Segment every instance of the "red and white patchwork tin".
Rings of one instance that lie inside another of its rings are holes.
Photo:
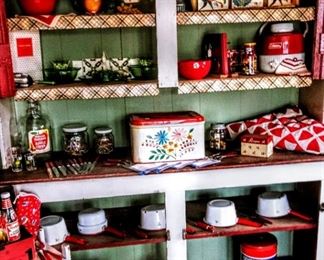
[[[195,112],[189,111],[185,111],[181,112],[152,113],[140,114],[135,114],[130,116],[130,131],[131,137],[132,159],[134,163],[141,163],[183,160],[201,159],[205,157],[204,123],[205,123],[203,116]]]

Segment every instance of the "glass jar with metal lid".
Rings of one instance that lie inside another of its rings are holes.
[[[87,153],[89,145],[88,144],[88,138],[87,127],[85,124],[79,123],[70,123],[72,124],[67,124],[63,126],[62,131],[63,129],[63,149],[68,155],[75,156],[81,156]]]
[[[113,130],[109,127],[96,127],[94,131],[94,147],[97,154],[107,154],[111,153],[114,149],[114,137],[112,131]]]
[[[224,123],[212,123],[211,126],[209,134],[209,148],[213,151],[222,151],[226,150],[226,127]]]

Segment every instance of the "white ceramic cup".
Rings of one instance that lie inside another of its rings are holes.
[[[290,210],[289,202],[285,193],[273,191],[269,191],[261,194],[258,197],[257,214],[264,217],[268,217],[272,218],[281,217],[286,215],[289,214]]]
[[[41,228],[39,234],[40,240],[51,246],[59,244],[65,241],[65,238],[69,235],[64,218],[60,216],[55,215],[52,215],[41,218]]]
[[[145,230],[158,230],[165,229],[166,225],[165,218],[165,206],[163,205],[148,205],[150,206],[143,207],[141,210],[141,222],[140,227]]]
[[[231,200],[220,199],[217,199],[210,201],[207,203],[206,214],[204,220],[207,224],[218,227],[226,227],[233,226],[237,223],[238,219],[237,216],[234,202],[230,201]]]

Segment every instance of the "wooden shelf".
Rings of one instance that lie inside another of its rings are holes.
[[[54,26],[49,26],[36,20],[35,18],[26,16],[20,16],[13,18],[8,19],[8,27],[9,31],[14,31],[25,30],[29,31],[48,30],[73,30],[77,29],[116,28],[139,27],[155,27],[155,14],[149,13],[144,14],[131,14],[101,15],[58,15],[57,18],[58,19]]]
[[[141,207],[136,206],[120,208],[105,209],[107,220],[108,218],[108,225],[125,234],[124,238],[119,237],[107,232],[102,233],[95,235],[81,235],[77,229],[78,215],[77,217],[78,212],[67,212],[56,214],[64,217],[69,233],[74,237],[84,239],[87,243],[84,245],[69,243],[72,251],[77,251],[93,249],[106,248],[125,246],[145,244],[151,244],[162,243],[167,240],[167,234],[165,230],[157,231],[146,231],[139,228],[138,226],[140,222],[140,211]],[[140,234],[147,236],[146,238]]]
[[[254,76],[244,76],[223,78],[209,77],[202,80],[180,80],[178,88],[178,94],[203,93],[217,92],[247,90],[271,89],[282,88],[298,88],[307,87],[311,86],[312,82],[312,77],[310,76],[286,75],[262,74],[261,73]]]
[[[159,89],[156,81],[133,81],[125,83],[101,84],[94,84],[74,83],[51,86],[49,85],[37,84],[27,88],[22,88],[18,89],[14,99],[17,101],[21,101],[25,100],[36,101],[62,100],[83,99],[119,98],[126,97],[153,96],[159,95]]]
[[[273,223],[269,224],[265,224],[260,227],[254,227],[238,224],[234,226],[225,228],[215,227],[214,226],[213,231],[207,231],[201,228],[195,226],[192,222],[188,221],[187,226],[191,229],[195,231],[195,233],[187,233],[184,235],[186,239],[195,239],[212,237],[235,236],[252,234],[270,232],[283,231],[302,230],[315,229],[317,226],[315,222],[311,221],[307,221],[288,215],[280,218],[267,218]],[[199,221],[203,222],[203,217],[205,213],[207,201],[203,201],[195,202],[187,202],[187,217],[190,219],[201,220]],[[234,201],[238,212],[242,211],[244,214],[247,210],[249,212],[255,207],[250,203],[256,198],[248,197],[240,197],[236,198],[229,198]],[[245,200],[243,203],[241,202]],[[245,204],[243,207],[244,202]]]
[[[74,175],[69,172],[67,176],[60,175],[60,177],[49,178],[49,177],[44,166],[41,162],[38,162],[38,169],[31,172],[26,172],[12,173],[11,169],[4,170],[0,170],[0,181],[2,185],[13,185],[31,183],[39,183],[69,181],[91,180],[105,178],[127,177],[140,176],[135,172],[117,165],[106,165],[106,157],[101,160],[100,159],[91,173]],[[270,158],[264,158],[241,156],[240,155],[230,158],[224,158],[221,163],[206,167],[202,169],[197,169],[189,167],[186,167],[180,170],[176,170],[172,169],[164,171],[161,175],[168,174],[172,174],[180,172],[197,172],[198,175],[201,170],[211,171],[227,169],[264,166],[268,166],[303,163],[320,162],[324,162],[324,155],[315,155],[276,150]],[[130,160],[129,148],[122,149],[118,147],[109,158],[124,160]],[[64,162],[68,159],[62,153],[52,155],[52,161],[58,160]]]
[[[65,30],[105,28],[149,27],[155,27],[155,13],[146,13],[144,14],[125,14],[103,15],[57,15],[57,21],[54,26],[49,26],[32,17],[24,16],[16,16],[18,17],[8,19],[8,25],[9,31],[14,31],[25,30],[29,31],[48,30]],[[177,24],[180,25],[206,24],[233,23],[246,23],[279,21],[313,21],[315,18],[315,7],[299,7],[297,8],[291,7],[289,8],[274,8],[225,10],[194,12],[179,12],[177,15]]]
[[[234,23],[246,23],[263,22],[286,21],[313,21],[315,18],[315,7],[303,7],[297,8],[292,7],[288,8],[271,8],[249,9],[223,10],[213,11],[191,12],[179,12],[177,15],[177,24],[180,25],[209,24]]]

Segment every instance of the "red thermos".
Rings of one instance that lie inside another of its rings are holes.
[[[9,42],[9,38],[7,25],[6,12],[4,0],[0,0],[0,98],[13,97],[16,91],[14,79],[12,63]]]

